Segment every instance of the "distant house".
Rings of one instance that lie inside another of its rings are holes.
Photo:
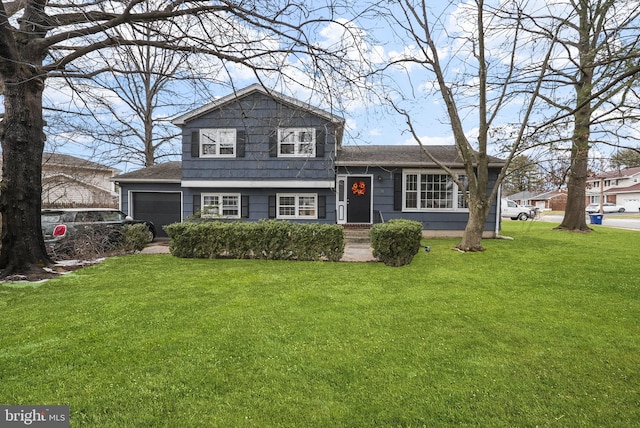
[[[640,208],[640,167],[635,167],[598,174],[588,178],[586,192],[587,204],[603,202],[610,202],[615,203],[624,207],[626,211],[638,211]]]
[[[566,209],[567,199],[567,190],[555,190],[553,191],[547,192],[535,195],[530,200],[532,205],[540,210],[564,211]]]
[[[532,199],[538,194],[536,192],[526,191],[515,193],[504,197],[515,202],[519,205],[524,206],[533,205]]]
[[[253,221],[268,219],[364,226],[396,218],[412,219],[422,223],[426,235],[460,236],[466,225],[468,212],[462,193],[452,179],[424,154],[419,146],[356,146],[343,144],[344,119],[285,95],[252,85],[176,118],[173,123],[182,129],[182,162],[162,164],[118,176],[113,179],[120,187],[120,208],[135,218],[146,218],[161,226],[200,213],[204,217]],[[431,153],[459,173],[464,173],[464,165],[454,146],[428,146]],[[498,204],[494,200],[485,228],[486,236],[494,236],[499,226]],[[491,158],[490,180],[495,180],[504,163],[500,159]]]
[[[42,166],[42,206],[46,208],[83,206],[96,207],[117,207],[118,193],[111,178],[118,174],[120,170],[70,155],[44,152]],[[0,166],[3,161],[0,157]]]
[[[564,211],[566,207],[567,195],[567,190],[556,190],[548,192],[540,193],[526,191],[520,192],[506,197],[511,200],[512,200],[520,205],[527,206],[532,206],[541,211],[545,210]]]

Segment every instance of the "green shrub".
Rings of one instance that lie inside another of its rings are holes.
[[[131,252],[138,252],[143,250],[150,241],[150,232],[145,224],[128,224],[123,226],[122,231],[122,238],[121,245],[122,250],[128,253]]]
[[[371,244],[373,248],[373,255],[380,260],[386,265],[391,266],[400,266],[409,264],[419,249],[422,236],[422,227],[421,223],[415,221],[399,219],[395,219],[385,223],[377,224],[372,227],[370,233]]]
[[[218,221],[195,223],[176,223],[163,227],[171,239],[169,247],[172,254],[177,257],[188,258],[211,258],[228,257],[244,259],[249,258],[281,260],[320,260],[339,261],[342,257],[344,249],[344,237],[342,227],[337,225],[304,224],[270,220],[257,222],[222,222]]]

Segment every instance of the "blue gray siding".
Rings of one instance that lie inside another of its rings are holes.
[[[198,211],[198,206],[194,207],[194,198],[199,202],[201,193],[239,193],[246,200],[248,207],[246,214],[247,215],[238,220],[245,221],[257,221],[269,218],[269,197],[284,193],[314,193],[324,200],[325,204],[324,209],[324,217],[311,220],[296,219],[287,221],[333,224],[336,224],[335,205],[336,197],[334,192],[328,189],[281,189],[275,188],[271,189],[259,188],[235,188],[231,189],[227,188],[184,188],[183,211],[183,218],[187,218],[193,215],[195,211]]]
[[[373,201],[374,219],[378,211],[385,221],[392,219],[406,219],[421,222],[424,230],[446,231],[459,230],[465,230],[469,214],[465,212],[406,212],[396,209],[394,201],[394,180],[397,174],[402,174],[403,168],[357,167],[338,167],[338,174],[373,174]],[[494,200],[485,225],[484,231],[494,231],[496,224],[496,211],[497,207]],[[492,186],[499,172],[498,170],[492,170],[490,177]]]
[[[258,181],[271,179],[312,180],[330,180],[334,178],[333,160],[335,156],[336,134],[333,123],[324,118],[306,110],[283,104],[264,94],[258,92],[224,105],[217,109],[190,121],[182,127],[183,149],[182,163],[183,180],[254,180]],[[304,158],[279,158],[270,156],[270,141],[278,128],[285,127],[310,127],[316,129],[316,135],[322,137],[323,147],[319,149],[323,156]],[[232,128],[243,133],[245,141],[243,149],[236,158],[199,158],[192,155],[192,134],[203,128]]]

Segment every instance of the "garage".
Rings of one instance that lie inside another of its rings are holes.
[[[131,211],[132,215],[135,219],[148,220],[154,223],[156,227],[158,237],[168,237],[162,227],[169,224],[181,221],[181,192],[144,192],[131,192],[131,199],[132,207]]]

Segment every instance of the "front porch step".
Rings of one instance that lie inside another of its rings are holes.
[[[369,235],[370,227],[345,227],[344,230],[345,242],[350,243],[369,243],[370,241]]]

